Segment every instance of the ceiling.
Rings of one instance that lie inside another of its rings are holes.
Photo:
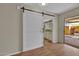
[[[52,4],[47,4],[44,8],[45,10],[50,11],[54,13],[57,13],[58,14],[66,12],[75,8],[79,7],[79,4],[75,3],[50,3]]]
[[[65,19],[65,22],[71,23],[75,23],[79,22],[79,16],[74,17]]]
[[[40,7],[38,8],[43,8],[43,10],[44,10],[58,14],[60,14],[66,12],[75,8],[79,7],[79,3],[47,3],[46,5],[42,6],[41,3],[30,3],[29,5],[37,7],[36,8]]]

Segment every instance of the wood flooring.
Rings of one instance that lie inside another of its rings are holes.
[[[56,44],[49,42],[46,40],[45,39],[44,47],[39,48],[28,51],[23,52],[19,54],[14,55],[16,56],[79,56],[79,49],[65,44]]]

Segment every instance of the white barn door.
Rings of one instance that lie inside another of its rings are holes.
[[[38,13],[32,12],[25,10],[23,14],[23,51],[27,51],[33,49],[38,48],[43,46],[43,38],[42,25],[43,22],[42,15]]]

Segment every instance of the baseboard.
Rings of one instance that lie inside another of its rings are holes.
[[[19,52],[15,52],[4,56],[10,56],[18,54],[22,52],[23,51],[17,51]]]
[[[23,51],[23,52],[28,51],[39,48],[43,47],[43,44],[42,44],[35,46],[31,48],[24,50]]]

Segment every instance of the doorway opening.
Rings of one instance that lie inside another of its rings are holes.
[[[71,45],[75,47],[78,47],[79,49],[79,16],[76,17],[68,18],[64,20],[65,22],[64,30],[64,34],[65,40],[64,38],[64,43]]]
[[[43,32],[44,44],[45,46],[47,42],[50,43],[52,43],[52,35],[53,37],[52,33],[53,23],[52,25],[52,20],[48,20],[50,21],[45,21],[44,23]]]

